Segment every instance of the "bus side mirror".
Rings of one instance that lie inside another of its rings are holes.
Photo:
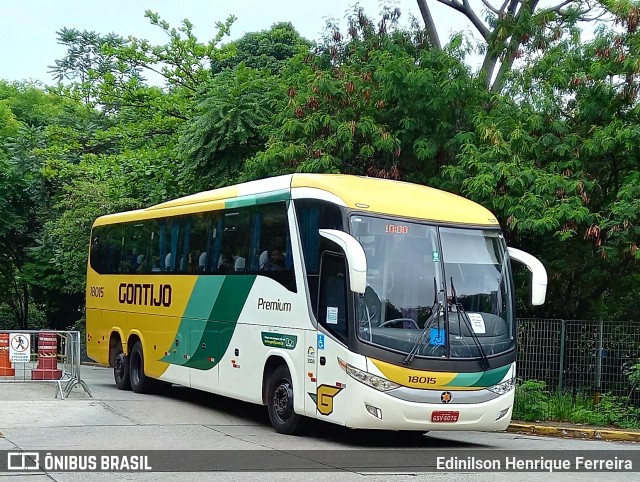
[[[547,275],[546,270],[541,262],[537,258],[530,254],[516,248],[508,247],[508,253],[510,258],[526,266],[532,274],[531,304],[535,306],[544,304],[546,295],[547,281]]]
[[[319,229],[320,235],[332,241],[340,246],[343,250],[347,259],[350,287],[351,291],[360,294],[364,294],[366,289],[367,281],[366,277],[367,271],[366,255],[361,245],[354,237],[347,233],[342,231],[330,229]]]

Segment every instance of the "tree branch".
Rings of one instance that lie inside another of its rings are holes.
[[[561,3],[555,6],[544,9],[543,8],[543,12],[557,12],[559,13],[562,8],[569,4],[574,2],[576,0],[566,0]]]
[[[485,88],[489,89],[491,85],[491,81],[497,62],[498,57],[494,54],[488,49],[486,54],[480,71],[484,76],[484,80]]]
[[[500,92],[504,85],[506,74],[511,68],[515,59],[515,54],[521,43],[520,39],[513,36],[508,44],[503,50],[506,49],[506,57],[502,62],[500,68],[490,89],[492,93]],[[539,0],[533,0],[528,6],[530,14],[534,12],[538,4]],[[519,23],[522,16],[523,9],[521,8],[515,16],[515,22]],[[515,5],[520,0],[512,0],[509,10],[511,11],[511,6]],[[487,80],[485,79],[485,85]]]
[[[482,0],[482,2],[489,10],[497,15],[499,15],[501,11],[492,6],[488,1],[489,0]],[[506,6],[506,1],[505,4]]]
[[[466,16],[476,28],[485,40],[489,41],[488,40],[490,32],[486,25],[482,22],[473,10],[468,3],[468,0],[463,0],[463,3],[461,3],[457,0],[437,0],[438,2],[450,7],[458,11]]]
[[[192,91],[192,92],[196,92],[197,90],[183,81],[177,78],[169,76],[162,72],[152,67],[146,63],[141,61],[135,61],[136,65],[147,69],[160,75],[168,81],[173,82]]]
[[[505,0],[499,10],[498,14],[503,13],[504,13],[510,1],[511,0]]]
[[[430,10],[425,0],[417,0],[418,5],[424,22],[427,35],[433,47],[439,50],[441,49],[441,45],[438,34],[436,29],[435,24],[431,15]]]
[[[504,84],[506,74],[511,68],[515,59],[514,52],[510,49],[517,48],[520,42],[516,40],[512,40],[509,47],[508,54],[507,58],[502,61],[501,65],[493,85],[491,85],[491,92],[494,93],[500,92]]]

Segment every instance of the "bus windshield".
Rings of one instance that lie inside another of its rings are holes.
[[[357,333],[361,341],[398,352],[420,357],[480,358],[509,351],[515,347],[514,310],[509,264],[505,243],[500,232],[496,230],[438,227],[414,222],[393,220],[354,215],[351,219],[351,232],[363,246],[367,257],[367,288],[364,295],[358,297]]]

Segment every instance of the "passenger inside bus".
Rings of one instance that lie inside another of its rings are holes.
[[[246,260],[245,258],[241,256],[237,256],[235,259],[234,266],[234,271],[237,272],[244,272],[245,270]]]
[[[200,255],[199,251],[193,249],[188,256],[188,260],[186,269],[187,273],[192,274],[197,274],[199,270],[199,266],[198,263]]]
[[[283,252],[279,250],[275,249],[269,253],[269,259],[264,265],[262,269],[264,271],[285,271],[285,258]]]
[[[268,250],[264,250],[261,254],[259,258],[259,268],[260,270],[264,270],[264,266],[269,262],[269,254]]]
[[[205,272],[206,270],[207,256],[207,251],[203,251],[199,257],[198,262],[198,268],[201,273]]]
[[[221,255],[221,257],[218,266],[218,271],[223,274],[228,274],[234,272],[234,266],[235,262],[232,255],[228,254],[229,253],[225,253]]]

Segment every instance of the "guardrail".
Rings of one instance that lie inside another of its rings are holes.
[[[52,381],[56,386],[55,397],[63,399],[69,396],[74,387],[79,386],[91,397],[93,397],[87,385],[81,378],[80,372],[81,364],[81,335],[79,331],[43,330],[0,330],[0,383]]]

